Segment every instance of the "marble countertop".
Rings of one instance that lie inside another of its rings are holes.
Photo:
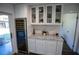
[[[45,35],[47,36],[41,35],[32,35],[27,38],[31,39],[35,39],[46,40],[55,40],[62,41],[64,40],[60,37],[55,35]]]

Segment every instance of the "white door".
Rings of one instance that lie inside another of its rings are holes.
[[[45,54],[45,40],[39,39],[37,39],[36,42],[36,53],[41,54]]]
[[[28,39],[28,51],[31,52],[35,52],[36,50],[35,43],[35,39]]]
[[[52,40],[54,41],[46,40],[45,43],[45,52],[46,50],[45,54],[51,55],[55,55],[56,53],[56,41]]]
[[[67,42],[67,43],[72,50],[73,46],[74,38],[75,33],[76,21],[77,13],[67,13],[69,14],[64,14],[63,23],[64,32],[66,36],[65,38]]]

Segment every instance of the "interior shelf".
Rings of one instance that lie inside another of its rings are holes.
[[[58,23],[53,24],[55,23],[31,23],[31,25],[63,25]]]

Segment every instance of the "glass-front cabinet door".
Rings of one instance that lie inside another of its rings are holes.
[[[47,6],[47,23],[52,23],[52,6]]]
[[[61,23],[61,5],[56,5],[56,14],[55,23]]]
[[[36,23],[36,8],[32,8],[32,23]]]
[[[50,24],[54,25],[52,24],[56,25],[54,24],[60,24],[61,22],[61,9],[62,5],[43,5],[41,6],[36,6],[31,8],[31,13],[32,23],[33,25],[33,23],[37,25],[38,24],[42,24],[40,23],[44,24],[48,25],[47,24],[49,25]]]
[[[39,23],[43,23],[44,21],[44,17],[43,19],[44,13],[44,7],[39,7]]]

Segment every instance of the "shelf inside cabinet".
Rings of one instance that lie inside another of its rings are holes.
[[[55,23],[57,24],[52,23],[31,23],[31,25],[62,25],[58,23]]]

